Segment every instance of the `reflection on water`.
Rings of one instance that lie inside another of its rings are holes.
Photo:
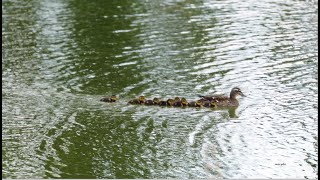
[[[318,30],[317,1],[274,1],[270,0],[237,2],[231,0],[223,1],[125,1],[117,2],[72,0],[67,2],[61,1],[9,1],[3,1],[2,46],[2,119],[2,161],[4,178],[316,178],[318,173],[318,123],[317,106],[318,94]],[[239,86],[248,97],[239,98],[240,105],[237,109],[183,108],[127,105],[127,101],[140,95],[164,99],[180,96],[192,101],[200,94],[229,93],[233,86]],[[98,101],[102,96],[116,94],[121,98],[117,103],[105,103]]]

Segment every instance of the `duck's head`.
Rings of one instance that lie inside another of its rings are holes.
[[[159,98],[154,98],[153,101],[154,104],[159,104],[160,101]]]
[[[240,95],[241,96],[246,97],[242,92],[240,89],[241,88],[236,87],[232,88],[232,89],[230,93],[230,97],[231,99],[235,99],[236,97],[236,96]]]
[[[185,98],[181,98],[181,103],[183,106],[187,106],[188,104],[187,100]]]
[[[180,98],[179,97],[175,97],[174,101],[180,101]]]
[[[117,99],[116,95],[113,95],[109,98],[113,101],[116,101]]]
[[[145,97],[143,96],[139,96],[139,98],[138,99],[140,103],[144,103],[145,99]]]
[[[174,100],[172,99],[168,99],[167,101],[167,105],[170,106],[172,106],[174,104]]]

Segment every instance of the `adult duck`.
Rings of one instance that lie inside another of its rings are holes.
[[[233,87],[231,91],[229,97],[224,95],[220,95],[204,96],[199,96],[201,101],[206,101],[215,102],[217,107],[235,107],[239,106],[239,103],[236,97],[240,95],[241,96],[246,97],[238,87]]]

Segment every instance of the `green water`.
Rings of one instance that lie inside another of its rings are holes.
[[[274,1],[270,0],[237,2],[233,1],[89,1],[79,0],[59,1],[15,1],[7,0],[2,2],[2,172],[3,178],[233,178],[316,178],[318,173],[318,103],[318,14],[317,1]],[[148,99],[155,97],[166,99],[178,96],[193,100],[200,95],[228,93],[237,85],[247,97],[239,98],[240,106],[236,109],[180,108],[128,105],[127,101],[143,94]],[[99,98],[116,94],[120,99],[115,103],[102,103]]]

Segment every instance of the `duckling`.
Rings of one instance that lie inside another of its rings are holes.
[[[145,101],[145,105],[157,105],[159,103],[159,99],[157,98],[152,99],[154,100],[147,100]]]
[[[188,103],[186,99],[184,98],[182,98],[181,101],[182,107],[184,107],[188,106]]]
[[[167,102],[167,106],[173,106],[174,102],[174,100],[172,99],[168,99]]]
[[[100,100],[100,101],[107,102],[112,102],[110,103],[115,102],[116,102],[117,98],[116,99],[116,95],[112,95],[111,97],[104,97],[101,99]]]
[[[153,101],[154,105],[158,105],[160,101],[160,99],[158,98],[154,98]]]
[[[146,100],[144,103],[144,105],[153,105],[153,100],[149,99],[150,100]]]
[[[175,97],[174,99],[173,106],[181,106],[181,99],[179,97]]]
[[[167,101],[159,101],[158,105],[161,106],[167,106]]]
[[[198,96],[201,97],[203,101],[204,100],[212,101],[216,102],[216,106],[219,107],[235,107],[239,106],[239,103],[237,99],[235,98],[239,95],[245,97],[247,97],[241,92],[240,88],[236,87],[235,87],[231,90],[229,98],[228,96],[221,95],[205,96]]]
[[[134,99],[129,101],[128,104],[144,104],[145,100],[145,97],[143,96],[139,96],[138,99]]]
[[[188,106],[191,107],[202,107],[202,102],[199,100],[195,100],[197,101],[192,101],[188,103]]]

